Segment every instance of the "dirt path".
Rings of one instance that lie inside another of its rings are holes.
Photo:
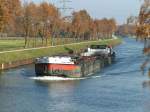
[[[17,52],[25,51],[34,50],[42,49],[47,48],[51,48],[64,46],[69,45],[76,45],[84,43],[94,42],[98,42],[96,41],[87,41],[87,42],[73,43],[61,45],[51,46],[41,47],[33,48],[21,49],[15,50],[1,51],[0,54],[6,53]]]

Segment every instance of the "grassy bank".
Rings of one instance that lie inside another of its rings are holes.
[[[13,39],[9,38],[11,39],[7,38],[9,39],[0,39],[0,51],[13,50],[19,49],[23,49],[24,47],[24,38],[18,39],[17,38]],[[74,38],[54,38],[53,41],[53,45],[60,45],[64,44],[75,43],[79,41],[77,40],[72,39]],[[37,40],[36,38],[36,46],[35,44],[35,40],[31,38],[28,43],[27,48],[35,48],[35,46],[38,47],[43,46],[42,44],[42,40],[38,38]],[[51,45],[52,44],[52,40],[49,39],[48,41],[49,41],[48,45]],[[43,41],[43,44],[46,45],[46,41]],[[83,41],[85,40],[80,40],[80,42]]]
[[[80,52],[81,49],[85,49],[88,45],[95,44],[108,44],[113,46],[121,43],[121,39],[115,39],[113,40],[105,40],[93,41],[85,42],[70,44],[66,45],[62,45],[54,47],[50,47],[37,49],[32,49],[20,51],[16,51],[3,53],[0,54],[0,63],[8,63],[8,62],[20,60],[34,58],[44,56],[57,55],[55,54],[65,53],[69,52],[65,49],[67,48],[72,49],[77,52]]]

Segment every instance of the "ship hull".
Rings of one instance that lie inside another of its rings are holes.
[[[80,70],[81,72],[80,66],[71,64],[70,65],[64,64],[53,64],[41,63],[37,63],[39,64],[35,64],[35,71],[38,77],[39,76],[54,76],[69,77],[81,77],[81,75]]]
[[[35,66],[35,71],[37,76],[56,76],[65,77],[76,78],[85,77],[93,74],[97,72],[100,72],[101,68],[103,68],[103,67],[112,63],[114,59],[113,57],[84,57],[76,64],[56,64],[50,63],[52,64],[48,63],[36,63]]]

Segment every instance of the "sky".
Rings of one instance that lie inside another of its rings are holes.
[[[105,17],[108,18],[115,18],[118,24],[122,24],[126,22],[126,18],[132,15],[135,16],[137,16],[139,12],[140,7],[142,3],[142,0],[69,0],[73,2],[67,3],[67,5],[68,7],[73,8],[74,11],[77,11],[82,9],[86,9],[91,16],[92,18],[96,19],[100,19]],[[48,1],[54,4],[58,7],[61,7],[62,5],[60,1],[62,0],[33,0],[33,1],[38,3],[44,1]]]

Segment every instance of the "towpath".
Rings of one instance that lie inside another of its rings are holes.
[[[51,46],[41,47],[31,48],[21,49],[15,50],[1,51],[0,54],[8,53],[17,52],[27,51],[34,50],[42,49],[47,48],[51,48],[64,46],[69,45],[77,45],[85,43],[94,42],[98,42],[96,41],[87,41],[85,42],[73,43],[61,45]],[[114,39],[108,39],[105,41],[109,40],[118,39],[115,37],[112,38]]]

